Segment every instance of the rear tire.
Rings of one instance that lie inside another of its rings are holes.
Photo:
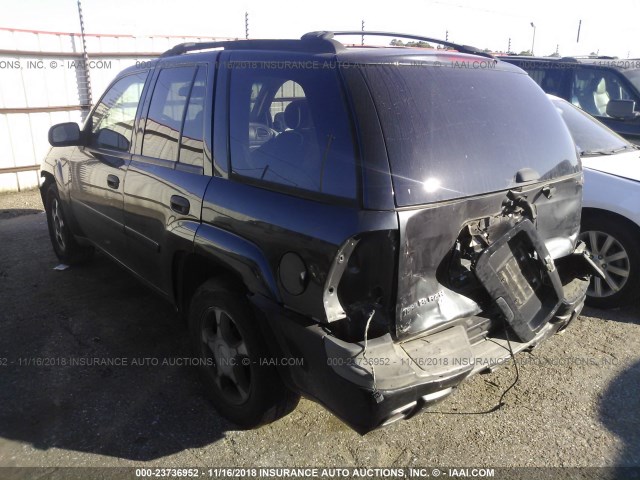
[[[55,254],[61,262],[70,265],[81,263],[89,259],[93,253],[93,248],[79,245],[75,239],[68,225],[56,185],[54,183],[49,186],[45,194],[45,208],[50,238]]]
[[[290,413],[297,405],[299,397],[284,386],[274,365],[264,360],[271,358],[257,323],[245,297],[214,278],[201,285],[193,295],[189,311],[189,328],[193,352],[200,362],[199,367],[206,391],[219,414],[241,427],[248,429],[272,422]]]
[[[631,302],[637,294],[640,283],[640,237],[636,229],[629,228],[625,221],[606,215],[594,215],[583,218],[580,237],[587,245],[593,256],[593,260],[601,267],[607,276],[607,281],[596,276],[592,277],[586,300],[587,305],[599,308],[611,308],[625,305]]]

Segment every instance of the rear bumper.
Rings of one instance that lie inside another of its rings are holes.
[[[550,336],[564,328],[582,311],[588,282],[584,280],[566,287],[565,300],[553,319],[540,329],[534,339],[524,343],[506,336],[503,328],[491,335],[473,336],[469,334],[469,325],[474,323],[473,319],[466,319],[443,330],[397,344],[387,335],[368,341],[365,355],[363,342],[352,343],[341,341],[317,324],[268,302],[264,299],[253,298],[259,310],[266,314],[274,346],[283,358],[301,359],[301,364],[280,367],[281,376],[291,388],[319,402],[361,434],[414,415],[424,408],[446,397],[464,380],[475,373],[494,370],[508,361],[513,353],[534,347]]]

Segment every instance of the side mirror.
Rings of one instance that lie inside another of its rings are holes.
[[[640,115],[635,111],[635,101],[629,100],[610,100],[607,105],[606,112],[608,116],[614,118],[624,120],[630,120],[634,119]]]
[[[81,144],[81,133],[78,124],[73,122],[68,122],[55,125],[50,128],[48,134],[48,140],[51,145],[55,147],[70,146],[76,146]]]

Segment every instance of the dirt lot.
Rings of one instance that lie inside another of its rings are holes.
[[[519,355],[519,382],[505,397],[506,406],[490,414],[474,414],[491,409],[516,376],[512,363],[494,373],[473,377],[445,402],[419,416],[361,437],[319,406],[304,399],[290,416],[256,431],[240,431],[219,417],[204,398],[194,367],[150,365],[143,359],[169,359],[189,356],[185,331],[177,322],[171,308],[118,267],[99,254],[89,265],[54,272],[57,262],[49,243],[45,217],[36,192],[0,196],[0,466],[203,466],[455,466],[640,466],[640,307],[610,311],[588,309],[563,335],[554,337],[533,352]],[[128,359],[129,367],[58,365],[71,359],[108,358]],[[34,365],[35,359],[46,359],[47,365]],[[131,366],[132,359],[140,359],[143,365]]]

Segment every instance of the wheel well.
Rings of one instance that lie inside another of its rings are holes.
[[[614,220],[618,223],[625,225],[633,231],[640,236],[640,226],[628,218],[614,212],[607,210],[600,209],[596,208],[583,208],[582,213],[582,219],[589,218],[591,219],[601,217],[605,217],[610,218]]]
[[[173,263],[173,280],[174,296],[180,316],[184,321],[187,321],[188,309],[191,298],[199,286],[211,278],[221,279],[231,288],[243,293],[249,292],[240,276],[232,270],[226,266],[209,258],[196,254],[184,252],[180,252],[175,255]]]
[[[43,172],[42,171],[41,176],[44,180],[40,187],[40,192],[43,202],[44,206],[46,201],[45,196],[47,191],[49,187],[52,183],[55,183],[55,179],[53,175],[51,173],[47,172]]]

